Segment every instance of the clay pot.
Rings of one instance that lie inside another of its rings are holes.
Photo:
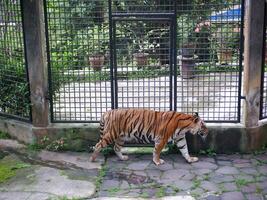
[[[233,53],[232,50],[228,49],[230,50],[226,49],[222,49],[218,51],[217,52],[218,60],[220,64],[226,64],[231,62],[232,61],[232,57]]]
[[[194,57],[186,57],[178,56],[179,63],[180,69],[180,74],[183,79],[189,79],[194,78],[194,73],[195,73],[194,69],[195,69],[196,56]]]
[[[148,58],[149,54],[147,53],[134,53],[133,56],[134,56],[134,60],[136,61],[138,67],[143,66],[149,65],[148,64]]]
[[[96,71],[100,71],[104,64],[105,58],[105,56],[101,54],[96,54],[94,55],[90,55],[89,58],[89,63],[92,68]]]

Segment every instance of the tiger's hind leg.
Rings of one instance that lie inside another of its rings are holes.
[[[94,162],[97,156],[101,150],[103,148],[107,146],[108,144],[106,139],[102,139],[95,145],[94,150],[94,151],[91,156],[90,159],[91,162]]]
[[[116,154],[119,158],[119,159],[124,161],[127,160],[128,160],[128,156],[127,155],[123,155],[121,151],[122,145],[123,147],[124,141],[121,139],[117,139],[115,142],[114,146],[114,150]]]

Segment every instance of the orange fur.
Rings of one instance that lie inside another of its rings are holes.
[[[94,153],[91,158],[92,161],[94,161],[96,157],[98,152],[103,148],[110,144],[115,143],[114,149],[118,156],[122,159],[126,159],[126,157],[121,154],[120,149],[126,139],[132,139],[138,142],[155,142],[154,156],[153,160],[156,164],[160,161],[159,157],[160,153],[170,139],[174,137],[184,137],[186,131],[190,131],[196,134],[200,129],[207,133],[206,127],[203,121],[200,121],[198,116],[191,115],[183,113],[179,113],[174,111],[162,112],[149,110],[139,109],[114,109],[103,114],[100,123],[100,129],[102,135],[100,141],[96,144]]]

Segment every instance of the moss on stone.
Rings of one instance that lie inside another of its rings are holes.
[[[19,160],[18,160],[13,156],[7,156],[0,160],[0,183],[3,183],[9,179],[15,176],[16,175],[18,170],[24,168],[30,167],[32,165],[23,162]]]
[[[13,167],[3,164],[0,163],[0,183],[2,183],[9,179],[10,178],[16,175],[15,169],[14,171],[12,168]]]

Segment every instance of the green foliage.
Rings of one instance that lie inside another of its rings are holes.
[[[173,144],[168,144],[168,154],[174,154],[178,152],[179,152],[179,148],[178,150],[177,145]]]
[[[105,157],[111,155],[115,154],[114,153],[114,151],[112,147],[113,146],[108,146],[104,148],[101,150],[101,152]]]
[[[200,152],[199,153],[203,155],[206,155],[210,157],[213,157],[217,155],[214,149],[210,148],[209,148],[205,150],[200,150]]]
[[[229,49],[233,51],[233,52],[237,52],[237,51],[239,48],[239,36],[240,34],[238,30],[239,25],[237,24],[227,24],[220,26],[217,30],[215,34],[217,44],[217,48],[222,49]]]
[[[0,43],[0,89],[1,87],[0,94],[1,98],[0,99],[0,107],[3,112],[14,115],[18,115],[24,117],[29,117],[30,104],[29,101],[29,90],[27,80],[26,66],[24,64],[24,59],[23,61],[24,55],[21,47],[17,47],[17,48],[9,46],[4,47],[6,43],[14,44],[14,42],[8,41],[3,42],[5,43]]]
[[[148,193],[147,192],[143,192],[140,196],[142,198],[149,198],[150,197]]]
[[[163,187],[159,187],[161,188],[158,188],[155,194],[156,197],[159,198],[166,196],[165,195],[165,188]]]
[[[238,187],[245,186],[249,184],[250,183],[252,182],[245,179],[236,179],[235,182]]]
[[[116,187],[111,187],[113,188],[109,188],[107,191],[112,195],[116,195],[115,194],[120,191],[120,188]]]
[[[27,149],[30,151],[39,151],[44,148],[40,145],[36,143],[32,143],[32,144],[27,145]]]
[[[98,176],[96,177],[95,184],[97,192],[99,190],[105,176],[107,171],[107,166],[105,165],[103,165],[99,172]]]
[[[193,182],[192,190],[193,189],[195,189],[199,187],[201,183],[202,182],[198,179],[194,179]]]
[[[21,21],[21,15],[19,2],[3,1],[0,3],[5,9],[2,14],[1,21],[4,26],[1,26],[0,41],[0,96],[0,110],[8,114],[21,116],[22,117],[29,118],[30,103],[29,102],[29,93],[27,81],[27,75],[24,57],[23,39]]]
[[[9,134],[5,132],[0,131],[0,139],[10,139],[11,138]]]
[[[43,147],[47,150],[52,151],[61,151],[66,150],[67,147],[66,142],[66,138],[64,137],[59,137],[61,138],[54,140],[52,140],[48,137],[46,136],[42,138],[40,143],[42,147]]]
[[[266,152],[267,148],[267,144],[264,145],[258,150],[253,151],[254,156],[255,155],[264,154]],[[267,163],[267,162],[266,161],[266,163]]]

